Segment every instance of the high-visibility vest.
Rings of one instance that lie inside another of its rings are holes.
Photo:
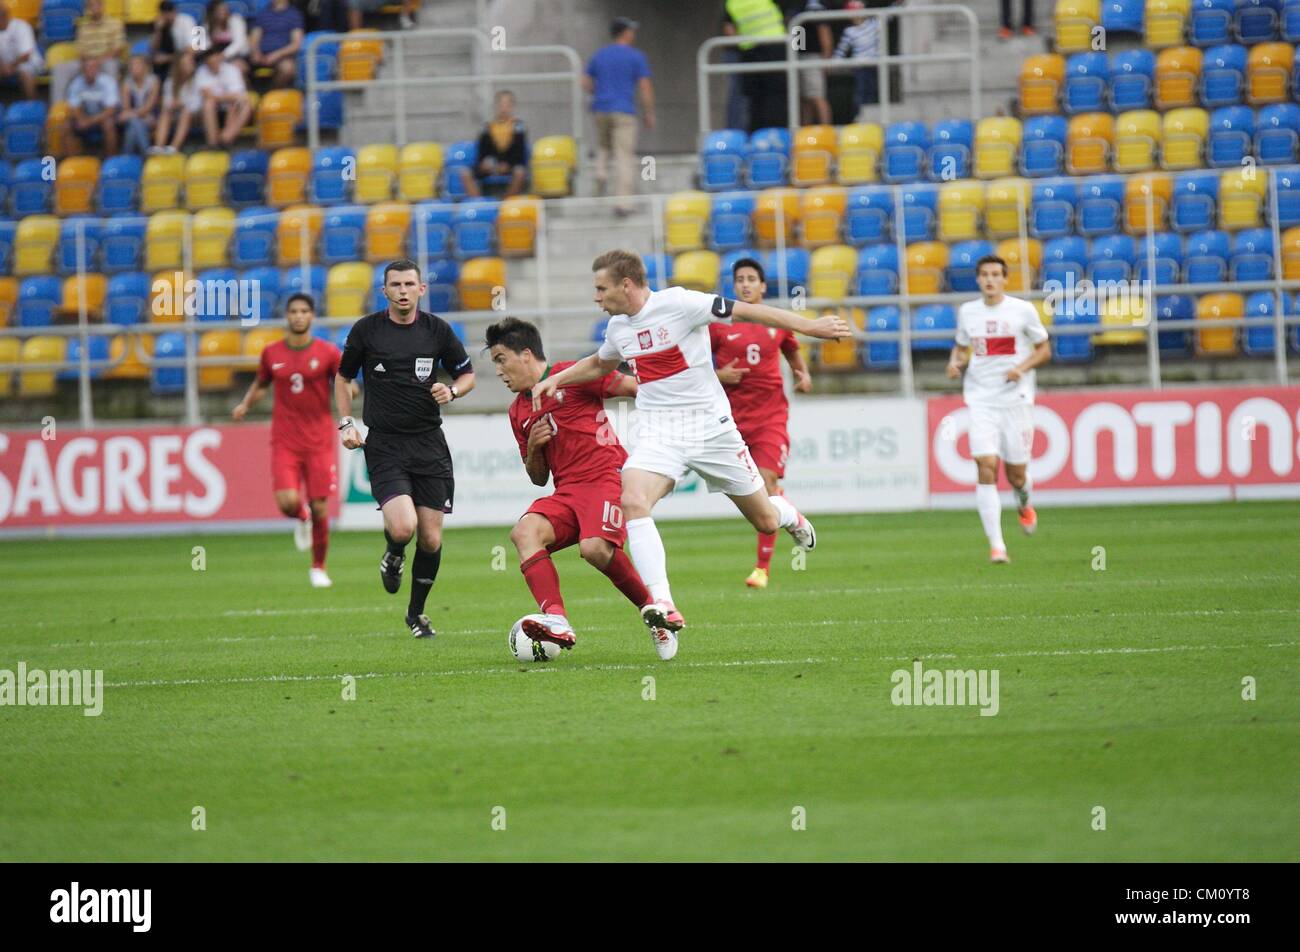
[[[738,33],[747,36],[781,36],[787,33],[781,10],[773,0],[726,0],[725,7],[727,14],[735,25]],[[739,49],[750,49],[755,45],[751,43],[741,43]]]

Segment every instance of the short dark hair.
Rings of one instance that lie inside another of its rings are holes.
[[[485,343],[487,348],[500,345],[516,353],[520,353],[527,348],[539,360],[546,360],[539,330],[534,324],[514,317],[507,317],[487,327],[485,335]]]
[[[760,281],[764,282],[766,281],[764,268],[758,260],[750,257],[745,257],[739,259],[732,264],[732,275],[733,281],[737,273],[741,268],[751,268],[757,273]]]
[[[309,294],[302,292],[295,292],[285,299],[283,306],[284,312],[287,314],[289,307],[296,301],[300,300],[305,302],[314,315],[316,311],[316,306],[313,297]]]
[[[976,263],[976,274],[978,275],[980,269],[987,264],[996,264],[1002,267],[1004,277],[1009,276],[1009,270],[1006,261],[1002,258],[994,254],[990,254],[981,257]]]
[[[386,285],[389,274],[395,271],[415,271],[418,278],[420,275],[420,268],[416,262],[407,258],[400,258],[392,261],[386,265],[383,275],[383,283]]]

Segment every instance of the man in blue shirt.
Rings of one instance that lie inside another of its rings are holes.
[[[589,62],[582,80],[585,89],[591,95],[598,143],[596,177],[601,194],[605,192],[607,181],[607,165],[612,151],[617,180],[615,194],[622,197],[634,194],[637,136],[637,94],[644,110],[643,120],[648,131],[653,129],[655,121],[654,96],[650,69],[644,53],[633,46],[638,22],[619,16],[611,25],[612,42],[595,53]],[[621,217],[634,209],[621,202],[614,210]]]
[[[254,68],[269,67],[274,69],[273,85],[279,88],[288,88],[294,85],[296,77],[296,59],[304,34],[304,22],[302,14],[286,0],[273,0],[272,4],[256,14],[250,40],[252,51],[250,59]]]
[[[87,56],[81,58],[81,70],[68,86],[67,101],[70,107],[65,128],[68,144],[84,145],[87,140],[103,139],[105,155],[112,156],[118,152],[118,137],[116,115],[120,102],[117,83],[103,71],[99,59]]]

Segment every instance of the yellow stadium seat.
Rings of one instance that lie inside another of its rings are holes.
[[[1072,175],[1095,174],[1107,171],[1114,142],[1114,119],[1107,113],[1085,113],[1073,117],[1069,123],[1067,137],[1067,171]]]
[[[1196,316],[1198,320],[1237,318],[1244,317],[1244,301],[1241,294],[1233,293],[1216,293],[1204,295],[1198,300]],[[1218,327],[1196,331],[1196,349],[1198,354],[1210,356],[1214,355],[1235,356],[1237,352],[1236,337],[1237,327]]]
[[[0,327],[8,326],[13,323],[12,316],[18,298],[19,288],[19,279],[12,276],[0,276]]]
[[[1183,45],[1184,41],[1185,26],[1190,10],[1190,0],[1147,0],[1145,8],[1145,45],[1152,49]]]
[[[1039,312],[1041,321],[1045,327],[1049,327],[1053,324],[1054,312],[1053,302],[1046,298],[1041,298],[1031,302]]]
[[[1287,229],[1281,236],[1282,273],[1285,280],[1293,280],[1300,279],[1300,225]]]
[[[410,227],[411,213],[410,206],[404,203],[389,202],[372,206],[367,213],[365,235],[367,260],[373,263],[385,262],[405,256],[405,240]]]
[[[60,226],[58,218],[51,215],[31,215],[20,219],[15,233],[13,274],[17,276],[39,275],[49,273],[51,255],[59,238]]]
[[[307,184],[311,167],[311,153],[309,149],[297,147],[287,147],[275,151],[270,158],[266,190],[267,204],[279,208],[301,203],[305,200]]]
[[[940,293],[943,288],[945,270],[949,262],[949,248],[944,242],[922,242],[907,245],[904,272],[901,276],[900,285],[904,292],[917,295]]]
[[[1060,54],[1039,54],[1026,57],[1022,64],[1019,77],[1020,113],[1025,116],[1053,114],[1058,112],[1058,96],[1065,77],[1065,60]]]
[[[988,237],[994,239],[1017,235],[1026,229],[1032,201],[1032,186],[1029,180],[1017,177],[1007,177],[989,183],[985,193],[985,232]]]
[[[295,131],[303,116],[303,102],[302,93],[295,89],[278,89],[265,93],[259,100],[257,111],[258,141],[259,148],[274,149],[292,144],[295,139]]]
[[[468,310],[490,310],[497,300],[505,301],[506,285],[506,265],[504,259],[497,257],[481,257],[468,260],[463,264],[458,283],[460,300],[462,308]]]
[[[247,93],[250,111],[250,115],[256,117],[260,104],[261,95],[255,90],[249,89]],[[258,133],[258,124],[255,122],[250,122],[243,127],[239,134],[240,138],[245,138],[254,139]]]
[[[1229,230],[1260,227],[1264,224],[1262,214],[1267,197],[1267,177],[1252,166],[1224,171],[1220,178],[1219,201],[1220,227]]]
[[[1290,100],[1290,83],[1294,59],[1294,47],[1289,43],[1271,42],[1256,45],[1249,49],[1247,72],[1247,101],[1254,105],[1286,102]]]
[[[1092,49],[1093,31],[1099,25],[1100,13],[1098,0],[1056,0],[1055,13],[1056,49],[1062,53],[1070,53],[1088,51]]]
[[[235,227],[235,212],[228,208],[208,208],[196,213],[193,218],[192,263],[195,270],[223,267],[228,265],[228,246]]]
[[[191,223],[190,213],[177,210],[158,211],[149,217],[146,232],[145,255],[145,270],[152,272],[167,269],[178,269],[183,266],[185,234]]]
[[[542,197],[562,197],[570,195],[573,175],[577,160],[577,148],[572,136],[553,135],[539,138],[534,144],[530,162],[530,174],[533,192]]]
[[[430,200],[437,198],[437,185],[444,161],[444,153],[440,144],[432,142],[419,142],[405,145],[399,154],[398,195],[402,200],[410,202]]]
[[[79,58],[75,42],[60,42],[51,45],[45,52],[45,66],[52,71],[55,67],[68,63],[76,62]]]
[[[87,273],[83,275],[73,275],[64,279],[62,287],[62,297],[59,311],[62,318],[73,322],[79,321],[83,295],[88,321],[102,321],[107,282],[105,275],[96,273]]]
[[[160,0],[126,0],[126,22],[132,24],[150,24],[157,18]]]
[[[1019,120],[1011,117],[990,117],[979,120],[976,127],[975,142],[975,177],[984,179],[1012,175],[1016,169],[1022,137],[1022,128]]]
[[[1109,346],[1124,346],[1144,343],[1147,337],[1143,328],[1147,322],[1145,298],[1140,294],[1103,295],[1099,322],[1105,330],[1091,337],[1094,344]]]
[[[200,335],[198,345],[198,359],[203,360],[213,360],[221,362],[205,366],[201,364],[198,371],[198,387],[201,392],[221,391],[230,389],[234,384],[234,375],[241,349],[240,332],[234,329],[208,330]]]
[[[1114,170],[1122,172],[1145,171],[1155,166],[1161,135],[1161,115],[1153,110],[1132,110],[1120,114],[1117,120]]]
[[[140,207],[141,212],[146,214],[166,209],[174,209],[180,206],[180,192],[184,177],[186,159],[183,154],[149,156],[144,163],[141,180]]]
[[[12,17],[30,22],[34,27],[39,21],[42,4],[42,0],[9,0],[8,6]]]
[[[817,362],[820,369],[831,371],[845,371],[860,368],[858,356],[858,341],[855,337],[832,341],[822,341],[819,348]],[[865,313],[863,308],[827,308],[822,311],[822,315],[838,315],[847,321],[853,329],[861,333],[865,326]],[[807,312],[804,316],[813,317],[817,316]]]
[[[366,145],[358,151],[354,197],[357,202],[369,204],[391,200],[398,173],[398,148],[394,145]]]
[[[1125,228],[1132,234],[1144,234],[1148,231],[1160,231],[1164,229],[1167,211],[1172,198],[1173,180],[1168,174],[1152,173],[1130,177],[1125,184]],[[1150,214],[1148,214],[1148,196],[1150,200]]]
[[[798,191],[793,189],[775,188],[760,191],[753,214],[753,231],[758,243],[763,246],[768,247],[775,245],[778,232],[778,218],[782,221],[785,243],[792,244],[799,217],[800,204]]]
[[[947,241],[977,239],[985,206],[985,189],[978,181],[962,180],[942,185],[939,195],[939,216],[938,231],[941,239]]]
[[[104,0],[103,6],[105,15],[126,21],[128,8],[128,0]]]
[[[310,262],[313,258],[313,253],[320,235],[323,221],[323,212],[320,207],[309,205],[296,205],[287,209],[281,214],[277,227],[278,262],[283,266],[297,265],[304,261]]]
[[[334,265],[328,272],[326,288],[326,316],[332,318],[357,318],[368,313],[367,303],[372,291],[373,267],[369,264],[361,262],[347,262]]]
[[[339,74],[341,80],[373,80],[378,63],[382,60],[383,45],[380,39],[349,39],[342,42],[339,51]]]
[[[46,127],[46,147],[50,155],[57,159],[61,159],[71,151],[66,130],[66,122],[72,110],[66,101],[61,101],[51,105],[47,114]]]
[[[675,193],[666,200],[664,216],[665,250],[670,253],[702,248],[705,243],[704,236],[711,210],[711,197],[700,190]]]
[[[841,226],[846,207],[846,194],[843,189],[833,186],[813,187],[802,193],[800,217],[803,225],[803,245],[810,248],[837,243],[841,240]]]
[[[113,363],[105,372],[105,379],[122,380],[144,380],[149,378],[149,370],[146,360],[153,355],[154,335],[132,333],[115,335],[110,344],[110,359]]]
[[[13,337],[0,337],[0,365],[15,365],[19,363],[21,358],[21,350],[19,338]],[[0,397],[9,397],[13,395],[14,388],[13,384],[15,372],[7,369],[0,369]]]
[[[273,327],[257,327],[245,333],[241,346],[242,359],[239,365],[241,369],[252,370],[258,367],[261,355],[266,346],[283,339],[285,333],[282,326]]]
[[[809,294],[816,299],[824,298],[838,300],[854,292],[854,280],[857,263],[857,251],[852,247],[840,243],[817,248],[810,255]]]
[[[1199,108],[1179,108],[1165,113],[1162,122],[1162,136],[1161,167],[1167,170],[1182,170],[1200,168],[1203,164],[1203,154],[1209,127],[1209,118],[1206,110]]]
[[[1006,262],[1008,273],[1006,290],[1013,293],[1032,290],[1035,286],[1042,259],[1042,248],[1039,240],[1028,238],[1022,240],[1018,238],[1008,238],[999,242],[996,247],[996,254]]]
[[[878,180],[878,165],[884,139],[883,127],[876,123],[857,123],[839,127],[837,182],[846,185],[870,183]]]
[[[185,187],[187,207],[193,211],[217,206],[223,204],[223,184],[230,165],[230,153],[225,151],[202,151],[191,155],[185,163]]]
[[[500,204],[497,221],[498,245],[502,256],[531,256],[533,252],[541,206],[541,201],[534,196],[516,196],[503,200]]]
[[[66,341],[64,337],[39,335],[27,338],[22,344],[20,360],[22,364],[45,364],[63,362],[66,354]],[[19,388],[19,395],[24,397],[51,396],[56,392],[56,370],[23,369],[20,373]]]
[[[673,260],[671,284],[703,292],[715,292],[718,286],[720,260],[717,253],[707,250],[694,250],[677,254]]]
[[[791,183],[795,185],[822,185],[831,181],[838,145],[834,126],[815,125],[802,127],[797,130],[792,141]]]
[[[1162,111],[1172,108],[1193,106],[1198,104],[1198,90],[1202,69],[1203,55],[1200,48],[1181,46],[1161,50],[1157,57],[1155,80],[1155,105]]]
[[[180,323],[188,319],[185,313],[185,301],[186,283],[190,276],[178,269],[168,269],[154,274],[150,284],[150,291],[148,307],[148,319],[150,323]]]

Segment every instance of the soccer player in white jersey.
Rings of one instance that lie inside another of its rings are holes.
[[[1051,348],[1037,308],[1027,301],[1004,294],[1008,267],[1003,259],[990,255],[977,261],[977,280],[982,297],[959,308],[956,336],[947,369],[949,378],[958,379],[965,370],[964,399],[970,411],[970,449],[978,470],[976,504],[990,547],[990,560],[995,563],[1009,563],[1001,528],[1001,503],[997,486],[999,459],[1005,464],[1006,476],[1017,497],[1020,523],[1025,534],[1034,533],[1038,519],[1029,499],[1030,487],[1027,471],[1033,440],[1034,368],[1051,360]]]
[[[711,491],[727,494],[758,532],[770,533],[784,527],[801,547],[812,549],[817,541],[812,525],[782,496],[768,496],[762,477],[734,423],[729,402],[715,373],[708,327],[712,321],[730,322],[733,317],[830,340],[853,336],[846,322],[835,315],[811,319],[764,304],[748,304],[678,287],[651,292],[640,255],[616,249],[597,257],[593,263],[594,302],[610,315],[605,340],[598,352],[543,380],[532,390],[535,408],[559,388],[601,378],[626,360],[638,381],[636,440],[622,471],[622,505],[631,557],[655,601],[641,611],[648,625],[677,632],[685,623],[674,605],[667,576],[665,551],[650,511],[691,470],[703,478]],[[676,652],[676,641],[660,650]]]

